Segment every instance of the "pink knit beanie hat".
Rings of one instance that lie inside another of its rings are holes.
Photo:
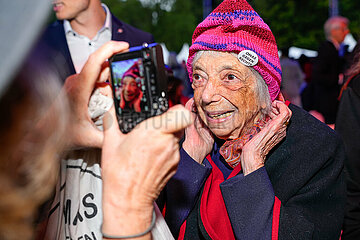
[[[134,78],[137,83],[140,83],[141,79],[139,68],[139,66],[137,62],[136,62],[124,73],[122,78],[129,77],[130,77]]]
[[[262,76],[268,87],[270,95],[272,101],[276,99],[280,92],[281,70],[277,47],[275,39],[269,27],[245,0],[224,0],[205,20],[198,25],[194,32],[192,39],[192,45],[189,50],[189,57],[187,63],[187,67],[190,79],[192,82],[192,64],[196,51],[207,50],[229,52],[233,52],[238,54],[239,61],[247,66],[251,66]]]

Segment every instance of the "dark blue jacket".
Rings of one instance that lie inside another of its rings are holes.
[[[286,138],[269,153],[264,167],[244,177],[241,172],[234,177],[226,180],[220,184],[221,196],[225,204],[233,233],[236,239],[262,240],[269,239],[272,233],[277,232],[279,239],[339,239],[344,212],[345,198],[345,183],[343,173],[343,167],[345,156],[343,144],[335,132],[303,110],[293,105],[289,105],[293,114],[287,130]],[[177,172],[167,185],[160,197],[158,203],[160,208],[165,207],[165,218],[176,239],[179,234],[180,228],[186,219],[185,239],[209,239],[204,231],[207,227],[199,214],[199,200],[203,194],[204,184],[213,168],[206,159],[202,166],[193,160],[182,149],[180,163]],[[217,151],[216,141],[211,157],[226,179],[231,170],[227,168]],[[275,230],[273,223],[273,209],[275,197],[281,201],[279,219]]]
[[[360,239],[360,139],[360,73],[353,78],[348,80],[346,87],[342,94],[336,121],[336,131],[340,134],[344,141],[347,158],[345,162],[346,175],[347,179],[347,201],[343,229],[342,240],[356,240]]]
[[[47,27],[41,37],[32,54],[40,54],[43,59],[47,62],[53,65],[55,71],[59,73],[62,81],[65,81],[66,77],[76,73],[75,70],[67,43],[64,29],[63,25],[63,21],[57,21]],[[112,17],[112,40],[129,42],[130,47],[142,45],[145,42],[149,43],[153,43],[154,39],[151,34],[138,29],[117,19],[113,14]]]

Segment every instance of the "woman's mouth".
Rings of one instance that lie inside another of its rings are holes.
[[[221,122],[225,121],[232,117],[232,116],[234,113],[234,111],[228,111],[224,112],[206,112],[206,117],[207,115],[208,120],[212,121]]]

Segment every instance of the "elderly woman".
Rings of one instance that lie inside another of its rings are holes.
[[[176,174],[169,182],[158,201],[163,208],[163,213],[174,236],[179,239],[335,239],[339,239],[343,215],[345,191],[343,177],[344,150],[341,142],[335,132],[295,105],[284,103],[280,91],[281,72],[275,39],[270,29],[246,1],[224,0],[195,30],[187,65],[195,97],[187,103],[187,107],[193,111],[194,124],[186,129],[185,136],[181,151],[181,160]]]
[[[140,88],[141,81],[142,77],[140,75],[138,64],[136,61],[124,74],[121,83],[121,89],[120,104],[119,104],[121,109],[126,110],[133,110],[137,112],[141,112],[141,99],[143,95],[143,93]]]

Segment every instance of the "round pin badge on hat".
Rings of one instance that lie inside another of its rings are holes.
[[[239,51],[238,57],[239,61],[246,66],[251,67],[256,66],[259,60],[258,55],[254,52],[250,50],[244,50],[240,52]]]

